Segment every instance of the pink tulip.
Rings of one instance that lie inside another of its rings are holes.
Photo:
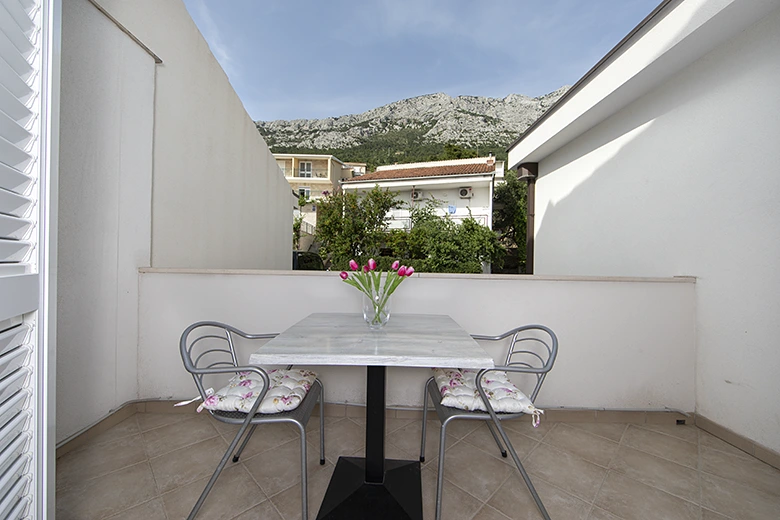
[[[407,268],[406,272],[406,276],[411,276],[415,272],[414,268],[410,266],[410,267]]]
[[[376,270],[377,266],[377,264],[376,262],[373,258],[368,260],[368,266],[369,270],[373,271]]]
[[[349,264],[349,268],[353,271],[358,270],[359,266],[355,260],[350,260]]]
[[[342,280],[346,280],[347,279],[349,275],[345,272],[343,270],[340,274],[340,276]]]
[[[406,272],[406,266],[401,266],[398,270],[397,272],[398,276],[402,276],[401,277],[405,276]]]
[[[395,260],[391,266],[391,268],[395,271],[397,271],[400,265],[400,263],[397,259],[396,262]]]
[[[363,272],[366,273],[370,270],[369,269],[368,265],[364,266],[363,267]]]

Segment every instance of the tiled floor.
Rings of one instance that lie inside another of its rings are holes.
[[[553,520],[679,519],[704,520],[780,519],[780,472],[693,426],[667,426],[587,423],[543,423],[536,431],[526,422],[504,423]],[[138,413],[57,461],[57,519],[172,520],[186,517],[232,437],[232,428],[203,415]],[[289,520],[300,519],[299,446],[295,430],[282,424],[259,428],[238,464],[229,464],[202,509],[198,519]],[[541,518],[511,460],[501,458],[485,425],[461,420],[451,427],[446,458],[443,519],[448,520],[496,520]],[[327,417],[326,422],[326,466],[319,466],[315,417],[309,425],[310,518],[314,518],[339,454],[361,454],[364,441],[364,419]],[[387,419],[387,458],[417,459],[419,446],[420,420]],[[424,518],[433,519],[438,423],[431,422],[423,475]]]

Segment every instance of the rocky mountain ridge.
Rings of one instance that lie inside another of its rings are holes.
[[[294,148],[324,150],[343,149],[359,146],[382,134],[412,130],[426,142],[437,143],[451,143],[470,148],[477,148],[482,145],[509,144],[565,93],[569,87],[564,86],[548,94],[533,98],[518,94],[511,94],[502,99],[474,96],[464,96],[452,97],[443,93],[429,94],[395,102],[358,114],[320,119],[307,119],[267,121],[256,121],[257,128],[273,150]]]

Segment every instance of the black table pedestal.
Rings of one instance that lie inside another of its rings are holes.
[[[317,520],[355,519],[398,520],[407,519],[422,520],[422,503],[420,463],[416,461],[386,460],[384,483],[365,483],[365,458],[340,457],[318,514]]]
[[[366,458],[340,457],[333,474],[316,520],[357,520],[361,519],[382,520],[422,520],[422,499],[420,466],[419,461],[385,460],[384,455],[386,366],[368,366],[367,372],[366,441]]]

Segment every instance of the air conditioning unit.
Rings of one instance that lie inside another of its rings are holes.
[[[463,187],[459,188],[459,197],[463,199],[472,198],[473,194],[472,189],[471,187]]]
[[[425,197],[424,196],[423,192],[419,190],[413,190],[411,193],[411,200],[415,201],[417,200],[421,200]]]

